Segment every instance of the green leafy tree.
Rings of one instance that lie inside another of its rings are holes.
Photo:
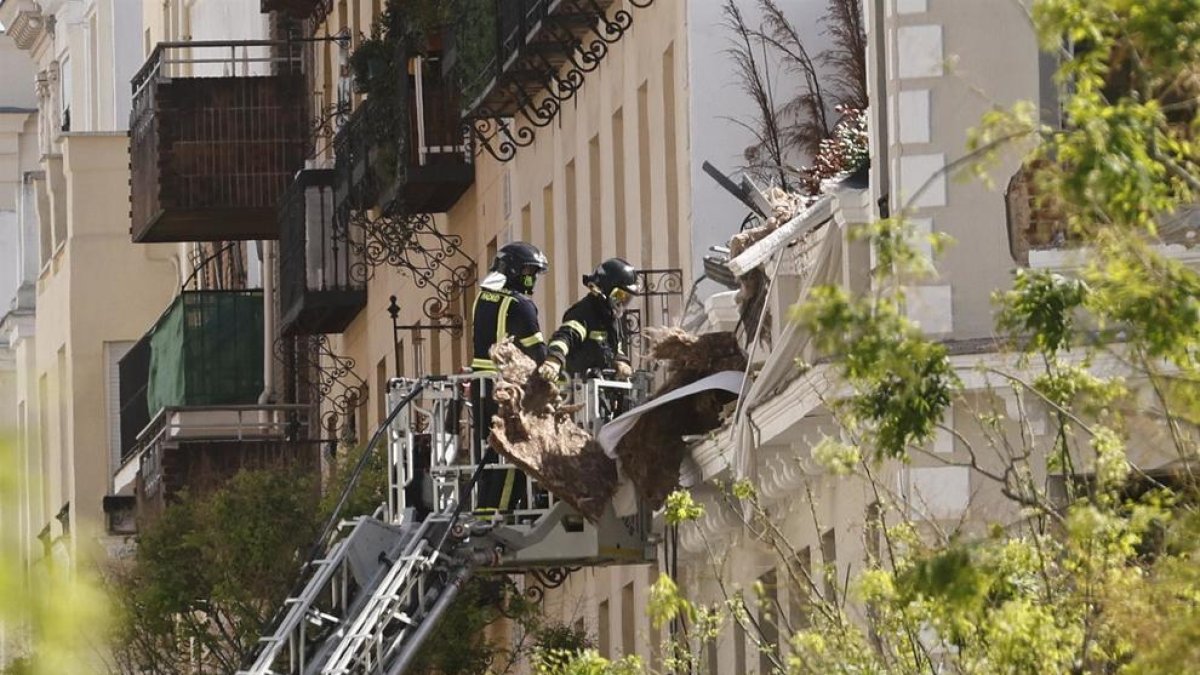
[[[996,294],[997,330],[1011,345],[1004,366],[979,366],[994,386],[982,396],[963,388],[944,346],[927,338],[904,317],[902,283],[933,272],[912,247],[913,233],[902,215],[862,229],[877,253],[870,292],[858,298],[837,287],[817,288],[794,313],[849,392],[826,403],[840,429],[813,450],[813,458],[847,485],[864,485],[878,496],[882,509],[861,527],[880,534],[881,549],[853,579],[830,579],[830,560],[809,569],[795,563],[797,552],[748,482],[724,486],[727,503],[744,517],[749,535],[774,549],[787,582],[805,599],[804,620],[795,626],[780,616],[763,589],[722,588],[724,601],[699,605],[665,576],[652,590],[649,611],[656,624],[684,625],[664,654],[664,672],[693,671],[702,665],[706,648],[723,627],[736,622],[778,673],[1043,673],[1184,673],[1200,660],[1200,517],[1196,502],[1200,401],[1200,275],[1156,249],[1163,217],[1197,202],[1199,186],[1200,0],[1034,0],[1029,11],[1044,48],[1062,55],[1063,128],[1040,125],[1028,104],[988,114],[968,142],[974,168],[984,175],[1000,153],[1026,148],[1038,199],[1065,224],[1068,244],[1088,248],[1087,263],[1075,277],[1022,269],[1010,289]],[[969,460],[952,460],[993,485],[1020,517],[945,531],[914,519],[881,476],[887,467],[912,460],[939,428],[955,435]],[[1170,472],[1147,474],[1130,447],[1148,439]],[[685,522],[706,517],[685,494],[668,500],[668,521]],[[968,438],[942,422],[950,407],[969,412],[979,433]],[[1030,405],[1047,410],[1049,434],[1038,440],[1028,430]],[[1013,417],[991,404],[1002,392],[1015,396],[1021,412]],[[562,672],[605,672],[590,654]],[[782,652],[771,639],[776,633],[789,643]],[[1101,359],[1118,366],[1104,370],[1094,367]]]
[[[231,672],[237,669],[244,654],[258,641],[260,630],[286,596],[300,566],[300,557],[317,535],[318,497],[312,475],[288,470],[243,471],[215,492],[202,496],[183,495],[139,535],[137,553],[131,565],[116,573],[115,599],[120,603],[122,618],[117,638],[125,668],[140,667],[158,673],[193,672],[196,667]]]

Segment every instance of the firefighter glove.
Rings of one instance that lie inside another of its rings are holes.
[[[627,380],[631,378],[632,374],[632,368],[629,362],[623,361],[617,361],[615,364],[615,375],[618,380]]]
[[[561,363],[557,360],[553,358],[548,358],[537,368],[537,373],[539,377],[548,382],[554,383],[558,378],[561,367]]]

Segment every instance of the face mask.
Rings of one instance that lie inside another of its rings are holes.
[[[534,290],[536,281],[536,275],[526,274],[521,277],[522,288],[523,287],[526,294],[532,294]]]

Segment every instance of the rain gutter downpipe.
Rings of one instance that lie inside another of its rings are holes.
[[[275,396],[274,387],[274,364],[273,351],[275,327],[274,314],[274,271],[275,241],[265,240],[261,242],[262,260],[260,271],[263,293],[263,389],[258,400],[259,405],[266,405],[274,402]]]

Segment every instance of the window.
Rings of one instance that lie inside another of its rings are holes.
[[[122,450],[121,425],[121,394],[119,361],[131,350],[135,343],[131,341],[121,341],[117,342],[105,342],[104,347],[104,356],[106,408],[106,414],[108,426],[109,456],[109,475],[114,474],[120,465]]]
[[[621,605],[622,620],[621,624],[622,640],[621,648],[623,654],[636,654],[636,623],[634,586],[632,581],[623,586]]]
[[[553,182],[543,187],[542,204],[542,213],[544,238],[542,250],[551,256],[557,252],[555,240],[554,192]],[[558,270],[552,266],[544,285],[539,306],[545,309],[546,318],[542,321],[547,324],[556,324],[557,317],[556,294]],[[553,266],[556,261],[551,261]]]
[[[59,94],[60,98],[60,130],[68,133],[71,129],[71,88],[72,84],[71,65],[69,58],[63,58],[60,64],[60,90]]]
[[[599,252],[604,250],[602,239],[602,197],[600,149],[599,134],[591,138],[588,145],[589,215],[588,230],[590,234],[590,244],[592,252]]]
[[[680,247],[679,199],[680,195],[676,141],[676,122],[674,56],[674,47],[673,42],[664,52],[662,64],[662,78],[664,117],[664,160],[666,184],[666,201],[668,254],[667,259],[670,267],[678,267],[680,263],[679,255]]]
[[[780,633],[779,628],[781,621],[779,602],[777,571],[771,570],[759,578],[759,582],[764,590],[758,615],[762,642],[762,646],[759,652],[759,674],[766,675],[774,671],[775,664],[773,657],[782,663],[782,652],[779,639]]]
[[[42,514],[48,514],[52,512],[53,501],[59,493],[54,483],[53,478],[57,467],[54,461],[55,455],[50,450],[50,434],[48,376],[42,373],[38,381],[38,430],[39,446],[38,453],[43,476],[42,487]]]
[[[100,105],[100,72],[99,68],[100,60],[100,35],[97,15],[94,11],[88,21],[89,65],[87,95],[90,106],[88,118],[86,123],[89,130],[95,130],[99,129]]]
[[[616,233],[616,248],[618,256],[628,256],[628,222],[626,218],[625,176],[624,161],[624,126],[622,109],[618,108],[612,117],[611,126],[611,139],[613,155],[613,183],[614,217]]]
[[[835,529],[831,528],[821,536],[821,549],[823,569],[823,586],[822,591],[826,601],[833,603],[837,603],[838,583],[836,536]]]
[[[882,518],[883,514],[882,508],[879,502],[873,502],[867,506],[866,521],[866,529],[865,533],[866,543],[867,564],[873,566],[880,564],[881,560],[881,548],[883,528]]]
[[[743,625],[740,620],[733,621],[734,645],[734,672],[741,674],[746,673],[746,650],[747,636]]]
[[[610,609],[608,600],[604,600],[599,603],[598,612],[598,627],[597,648],[601,656],[608,658],[612,658],[612,649],[610,633]]]
[[[651,141],[648,94],[648,82],[643,82],[639,88],[637,96],[638,134],[638,175],[640,216],[641,248],[641,258],[643,267],[650,267],[656,265],[653,248],[652,197],[652,182],[650,156]]]
[[[577,283],[580,277],[579,254],[579,215],[578,192],[575,161],[571,161],[567,163],[565,171],[566,191],[566,230],[567,240],[565,249],[558,249],[557,254],[566,256],[567,282],[567,287],[571,288],[573,283]]]
[[[376,371],[376,390],[378,393],[376,397],[376,407],[377,425],[381,425],[388,413],[387,406],[387,384],[388,380],[387,371],[387,360],[385,355],[377,364]]]
[[[788,588],[789,596],[789,618],[793,630],[801,630],[809,627],[811,623],[810,590],[808,586],[811,578],[811,553],[807,546],[798,551],[792,562],[792,572],[797,579],[796,583],[789,584]]]
[[[520,240],[527,242],[532,243],[532,217],[531,204],[527,204],[522,208],[521,215],[521,221]]]

